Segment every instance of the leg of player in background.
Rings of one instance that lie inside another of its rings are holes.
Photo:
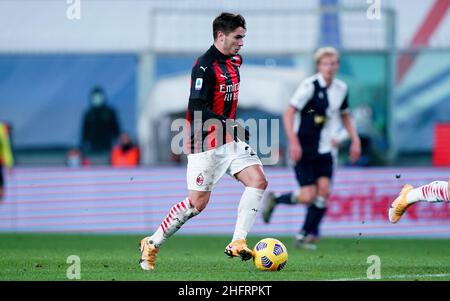
[[[312,248],[316,247],[309,243],[305,244],[305,237],[313,231],[316,220],[320,223],[318,216],[322,210],[315,210],[316,206],[312,202],[320,202],[316,199],[318,198],[317,193],[318,190],[316,185],[312,184],[313,185],[305,185],[298,189],[297,191],[284,194],[277,197],[271,192],[268,193],[264,204],[264,209],[262,215],[263,220],[265,223],[269,223],[274,209],[278,204],[295,205],[298,203],[308,205],[303,225],[300,231],[295,237],[295,247],[300,247]]]
[[[269,223],[273,212],[275,208],[278,204],[295,205],[299,203],[307,205],[311,204],[317,195],[317,189],[316,185],[306,185],[293,192],[289,192],[276,197],[273,192],[269,192],[264,203],[264,207],[262,215],[263,220],[265,223]]]
[[[330,194],[330,190],[331,180],[336,163],[337,152],[333,151],[330,153],[322,154],[317,157],[313,164],[314,174],[317,179],[316,183],[318,191],[317,196],[308,210],[308,214],[312,210],[312,225],[310,229],[306,229],[305,243],[311,243],[316,249],[314,244],[318,241],[320,224],[326,212],[328,199]]]
[[[277,197],[271,192],[267,193],[262,216],[264,223],[269,223],[273,212],[276,206],[280,204],[294,205],[298,203],[307,205],[311,204],[317,195],[316,179],[313,165],[313,161],[308,158],[303,157],[300,161],[298,161],[294,167],[294,170],[299,187],[297,191],[286,193]]]
[[[314,214],[313,210],[310,210],[311,207],[315,205],[313,203],[317,196],[317,185],[308,185],[301,188],[302,192],[298,198],[298,202],[307,205],[306,213],[305,218],[303,225],[300,230],[298,235],[296,236],[296,240],[302,240],[306,234],[309,233],[313,226]],[[305,191],[307,193],[302,193]]]
[[[173,206],[170,210],[166,218],[162,222],[154,234],[149,237],[145,237],[140,244],[141,256],[140,265],[145,270],[154,270],[156,257],[160,246],[170,237],[177,232],[186,221],[200,213],[206,206],[209,200],[211,193],[210,191],[196,191],[190,190],[187,198]]]
[[[248,233],[251,229],[256,219],[256,218],[264,192],[268,184],[261,165],[251,165],[234,175],[238,180],[244,184],[245,190],[240,200],[238,208],[238,214],[235,229],[231,243],[226,247],[225,252],[230,257],[240,256],[242,260],[247,260],[252,258],[252,250],[247,246],[246,239]]]
[[[397,223],[401,217],[407,209],[409,207],[417,202],[423,201],[430,202],[438,202],[449,201],[449,197],[450,193],[449,186],[450,178],[449,182],[441,181],[435,181],[425,185],[415,188],[408,184],[403,187],[398,197],[394,201],[389,209],[389,219],[391,223]]]
[[[320,177],[317,182],[318,191],[318,195],[312,204],[309,207],[307,212],[312,211],[313,218],[311,228],[307,229],[306,235],[307,235],[305,239],[307,243],[316,243],[318,239],[320,231],[319,228],[322,220],[326,212],[327,207],[327,203],[330,193],[330,179],[327,177]],[[308,239],[308,234],[312,236]]]
[[[298,248],[315,249],[314,240],[310,238],[314,238],[314,224],[317,217],[318,211],[316,206],[314,203],[317,199],[319,197],[316,193],[318,190],[316,185],[311,185],[313,193],[309,196],[311,198],[307,204],[306,213],[305,218],[303,224],[298,233],[295,237],[295,241],[294,246]]]

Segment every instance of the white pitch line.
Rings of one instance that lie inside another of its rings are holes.
[[[437,277],[435,278],[442,277],[450,277],[450,274],[425,274],[419,275],[421,274],[417,275],[401,275],[383,276],[379,279],[368,279],[367,277],[363,278],[349,278],[333,279],[323,280],[326,281],[346,281],[365,280],[374,280],[393,279],[398,279],[417,278],[430,278]]]

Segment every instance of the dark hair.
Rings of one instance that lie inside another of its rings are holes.
[[[223,12],[213,20],[213,36],[215,41],[216,39],[219,31],[223,32],[226,35],[235,30],[236,28],[241,27],[245,29],[246,29],[246,25],[245,20],[243,16],[239,14],[234,14]]]

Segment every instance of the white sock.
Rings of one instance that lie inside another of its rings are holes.
[[[233,241],[240,239],[245,239],[248,233],[252,227],[256,219],[257,215],[264,192],[264,190],[250,187],[246,187],[244,192],[242,195],[238,208],[238,214],[234,234],[232,240]]]
[[[425,185],[421,186],[411,190],[407,195],[407,200],[408,204],[415,203],[419,201],[436,202],[449,201],[448,188],[448,183],[443,181],[435,181]]]
[[[292,191],[291,198],[291,203],[293,204],[297,204],[298,202],[298,197],[300,194],[300,187],[299,189],[293,192]]]
[[[313,202],[316,207],[322,209],[326,208],[327,206],[327,201],[324,197],[320,196],[317,196]]]
[[[153,244],[157,247],[161,246],[166,240],[168,238],[178,231],[181,227],[187,220],[200,213],[190,202],[189,198],[186,199],[174,205],[167,216],[160,225],[155,233],[151,237]]]

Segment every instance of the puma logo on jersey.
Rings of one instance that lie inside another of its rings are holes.
[[[222,74],[220,74],[220,76],[226,79],[228,78],[226,75]]]
[[[200,66],[199,68],[203,70],[205,73],[207,68],[207,67]]]

